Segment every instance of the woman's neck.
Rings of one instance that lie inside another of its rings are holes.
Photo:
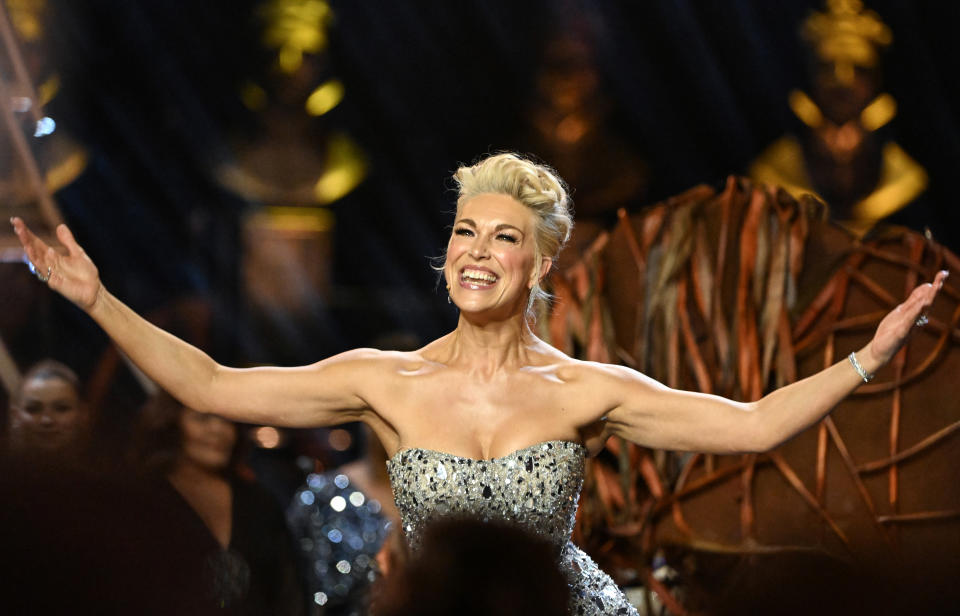
[[[200,484],[221,483],[227,481],[221,472],[191,462],[186,460],[179,460],[172,470],[167,475],[169,481],[182,493],[185,489],[190,490],[190,487]]]
[[[221,548],[228,549],[232,534],[233,499],[231,486],[224,476],[215,470],[193,463],[188,460],[180,460],[174,468],[167,476],[168,481],[197,514]]]
[[[535,348],[542,343],[531,331],[525,315],[517,314],[505,320],[482,321],[461,313],[457,327],[447,338],[445,363],[461,366],[471,372],[482,374],[491,374],[505,368],[523,367],[530,364],[530,358]]]

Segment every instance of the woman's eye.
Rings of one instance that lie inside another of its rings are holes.
[[[472,230],[467,228],[459,228],[454,231],[455,235],[464,236],[472,236],[473,234]]]
[[[517,243],[518,239],[515,237],[511,235],[507,234],[498,234],[498,239],[512,243]]]

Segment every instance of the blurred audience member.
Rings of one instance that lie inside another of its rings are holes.
[[[167,500],[172,523],[197,532],[206,538],[204,575],[204,585],[211,600],[228,613],[247,615],[271,614],[279,616],[305,613],[304,597],[297,573],[292,544],[282,512],[268,492],[256,484],[239,479],[234,472],[239,440],[236,425],[215,415],[203,414],[185,407],[162,391],[148,401],[143,410],[135,436],[134,459],[145,473],[160,478],[158,495]]]
[[[81,398],[79,378],[70,368],[55,360],[43,360],[29,369],[11,397],[7,435],[9,448],[0,462],[0,578],[0,612],[19,615],[65,613],[77,614],[208,615],[223,611],[203,596],[203,589],[196,581],[202,570],[202,555],[195,550],[196,538],[188,529],[174,528],[162,507],[157,507],[153,495],[136,484],[118,468],[108,469],[92,449],[92,413]]]
[[[79,379],[74,371],[58,361],[47,359],[37,363],[26,372],[19,387],[12,395],[9,411],[9,451],[15,458],[50,464],[56,464],[73,461],[89,453],[91,417],[88,409],[81,399]]]
[[[373,611],[374,616],[487,616],[493,614],[501,616],[567,616],[569,590],[565,579],[558,567],[558,555],[550,544],[517,528],[488,521],[447,519],[437,522],[426,531],[422,545],[405,567],[393,573],[376,596]]]
[[[403,541],[389,540],[397,532],[390,532],[400,518],[392,502],[392,494],[386,474],[386,455],[378,441],[365,432],[361,432],[366,442],[366,455],[332,472],[310,474],[305,484],[295,495],[287,511],[287,519],[293,534],[299,541],[301,563],[312,602],[312,614],[327,616],[363,616],[369,612],[371,585],[384,571],[388,562],[397,559],[396,549]]]

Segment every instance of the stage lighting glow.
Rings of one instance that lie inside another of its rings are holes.
[[[326,29],[333,17],[329,4],[324,0],[272,0],[264,8],[267,25],[264,35],[264,41],[267,46],[278,49],[278,64],[285,73],[292,73],[301,67],[304,53],[318,54],[326,47],[327,41]]]
[[[253,439],[258,446],[265,449],[272,449],[277,447],[280,443],[280,432],[275,428],[267,426],[263,426],[255,429],[253,432]]]
[[[34,137],[43,137],[52,134],[56,128],[56,123],[51,117],[44,117],[37,122]]]
[[[347,135],[333,135],[330,140],[327,153],[328,168],[315,185],[314,190],[318,201],[324,204],[333,202],[343,197],[356,187],[366,175],[366,163],[361,151]]]
[[[264,89],[256,83],[248,82],[242,86],[240,93],[241,100],[245,107],[253,111],[261,111],[265,109],[267,105],[267,95]]]
[[[32,101],[29,97],[23,96],[10,97],[11,110],[16,113],[24,113],[30,110],[32,106]]]
[[[346,451],[352,445],[352,437],[348,431],[343,429],[335,429],[330,431],[328,437],[328,441],[332,449],[339,451]]]
[[[285,46],[280,49],[278,56],[278,61],[280,69],[287,73],[293,73],[301,67],[302,63],[302,58],[303,54],[301,49],[293,46]]]
[[[890,122],[896,116],[897,110],[897,104],[894,98],[888,93],[884,93],[880,95],[862,110],[860,115],[861,123],[866,130],[871,131],[877,130]]]
[[[307,99],[305,105],[307,113],[313,116],[320,116],[327,113],[340,103],[344,95],[344,85],[338,80],[333,79],[326,82],[317,87],[310,95]]]

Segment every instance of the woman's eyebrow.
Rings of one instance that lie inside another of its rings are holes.
[[[495,230],[498,231],[505,229],[512,229],[518,232],[523,236],[523,231],[519,227],[506,223],[501,223],[495,227]]]
[[[495,231],[500,231],[504,229],[511,229],[516,231],[522,235],[524,235],[523,230],[516,226],[508,223],[502,223],[495,226]],[[474,220],[467,218],[456,220],[455,224],[465,224],[470,226],[477,229],[477,225]]]

